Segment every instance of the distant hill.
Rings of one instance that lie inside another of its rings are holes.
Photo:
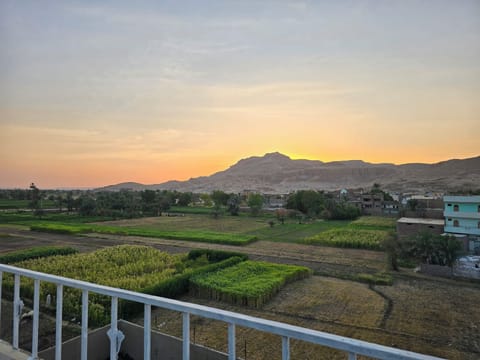
[[[134,190],[153,189],[158,189],[199,192],[210,192],[217,189],[229,192],[240,192],[244,190],[249,190],[267,193],[286,193],[301,189],[330,190],[345,188],[371,187],[373,183],[380,183],[382,187],[391,191],[441,191],[458,189],[464,187],[480,187],[480,157],[464,159],[454,159],[432,164],[425,164],[417,163],[398,165],[388,163],[374,164],[359,160],[337,161],[325,163],[317,160],[292,160],[287,156],[277,152],[243,159],[226,169],[209,176],[195,178],[185,181],[169,181],[161,184],[147,185],[131,182],[108,186],[97,190],[111,190],[130,189]]]

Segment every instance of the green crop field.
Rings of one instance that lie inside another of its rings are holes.
[[[287,219],[284,224],[280,224],[273,216],[262,216],[258,217],[225,215],[215,219],[210,214],[186,213],[181,216],[163,216],[116,220],[106,217],[82,217],[75,214],[46,214],[40,218],[29,213],[5,214],[0,213],[0,224],[14,224],[30,226],[32,230],[70,234],[94,233],[116,235],[149,237],[156,238],[236,245],[246,245],[256,240],[261,240],[279,242],[302,243],[317,245],[371,249],[377,250],[381,249],[381,244],[389,232],[395,232],[395,219],[369,216],[360,218],[354,221],[324,220],[312,220],[308,222],[299,224],[296,219]],[[274,221],[274,226],[270,226],[269,221]],[[181,210],[190,208],[177,208]]]
[[[0,209],[28,209],[30,204],[30,200],[22,200],[4,199],[0,199]],[[48,200],[43,200],[41,206],[42,204],[42,208],[52,208],[56,207],[56,206],[55,202]]]
[[[159,238],[177,240],[183,240],[200,242],[215,243],[234,245],[245,245],[256,240],[255,236],[238,234],[201,231],[188,230],[182,231],[165,231],[141,228],[112,226],[92,224],[72,224],[50,223],[39,223],[30,226],[31,230],[57,233],[72,234],[93,233],[132,236]]]
[[[376,250],[381,250],[382,242],[388,235],[388,231],[382,230],[375,230],[355,229],[345,228],[343,229],[333,229],[325,231],[311,237],[305,238],[304,242],[307,244],[311,244],[349,248],[358,248]]]
[[[236,257],[234,253],[227,253],[207,251],[193,252],[190,256],[186,254],[172,255],[147,246],[121,245],[106,248],[89,253],[81,253],[66,255],[57,255],[27,260],[14,263],[15,266],[32,270],[124,289],[162,296],[176,296],[188,291],[189,280],[191,276],[228,267],[245,260],[245,257]],[[90,298],[89,317],[92,324],[102,324],[108,321],[109,299],[100,295],[92,294]],[[65,313],[78,317],[80,313],[80,290],[65,288],[64,305]],[[21,285],[21,291],[22,297],[31,298],[33,294],[33,280],[24,278]],[[41,298],[45,298],[49,294],[56,294],[56,284],[41,282]],[[7,292],[12,292],[13,286],[13,276],[6,274],[4,278],[4,285]],[[121,313],[131,313],[136,310],[128,309],[125,304]],[[23,252],[29,255],[31,249]]]
[[[105,222],[103,224],[122,227],[132,227],[144,229],[167,231],[187,230],[230,233],[242,234],[246,234],[257,229],[268,227],[267,219],[261,218],[257,218],[241,216],[222,216],[216,219],[209,214],[187,214],[184,216],[166,216],[128,219]]]
[[[245,261],[234,266],[211,273],[196,275],[191,278],[192,288],[194,293],[200,296],[234,303],[254,307],[260,307],[267,302],[287,283],[309,276],[311,272],[308,268],[299,266],[275,264],[264,262]]]
[[[75,223],[73,224],[81,223],[100,222],[114,219],[112,217],[94,216],[80,216],[75,213],[48,213],[38,216],[30,212],[0,212],[0,224],[5,224],[30,225],[40,223]]]

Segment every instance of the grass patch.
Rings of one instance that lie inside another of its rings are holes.
[[[24,200],[4,199],[0,199],[0,209],[28,209],[30,205],[30,200]],[[56,207],[56,205],[54,201],[46,200],[42,200],[42,207],[45,208],[52,208]]]
[[[0,212],[0,224],[34,225],[38,223],[42,224],[47,222],[51,222],[58,223],[56,222],[67,223],[78,223],[101,222],[115,219],[113,217],[97,216],[81,216],[75,213],[46,213],[40,217],[35,215],[30,212],[17,212],[13,213],[9,212]]]
[[[284,224],[277,224],[271,228],[265,220],[263,227],[252,231],[249,231],[248,234],[255,235],[260,240],[279,242],[284,242],[301,243],[306,237],[310,237],[322,232],[332,229],[339,228],[343,228],[349,225],[350,221],[336,220],[317,220],[310,223],[302,224],[291,222],[287,222]]]
[[[93,233],[132,236],[136,236],[158,238],[176,240],[183,240],[201,242],[235,245],[245,245],[256,240],[255,236],[247,235],[200,231],[167,231],[129,227],[110,226],[94,224],[76,224],[46,223],[38,223],[29,228],[34,231],[39,231],[69,234]]]
[[[35,247],[28,249],[11,252],[0,256],[0,263],[9,264],[32,259],[43,258],[51,256],[60,255],[67,255],[79,253],[76,249],[69,247],[44,246],[42,247]]]
[[[286,284],[293,281],[307,277],[311,274],[311,270],[305,267],[288,265],[275,264],[264,262],[245,261],[231,267],[212,273],[198,275],[191,278],[192,287],[192,291],[197,295],[211,299],[225,301],[236,304],[259,308],[268,301]]]
[[[358,219],[352,222],[351,222],[350,226],[353,227],[375,228],[380,229],[389,229],[394,230],[396,226],[396,219],[394,218],[383,217],[369,216],[363,216]]]
[[[341,229],[332,229],[304,239],[304,243],[309,244],[348,248],[355,248],[375,250],[381,250],[382,241],[388,236],[388,231],[384,230],[374,230],[356,229],[345,228]]]
[[[367,283],[373,285],[385,285],[389,286],[393,285],[393,278],[391,274],[385,272],[381,272],[377,273],[371,274],[364,273],[354,274],[352,280],[354,280]]]

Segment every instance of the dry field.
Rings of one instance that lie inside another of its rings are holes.
[[[204,215],[189,214],[185,216],[172,216],[150,217],[134,219],[130,219],[102,222],[97,224],[121,226],[140,227],[143,229],[152,229],[169,231],[188,230],[199,230],[220,232],[241,233],[246,233],[263,228],[268,227],[267,221],[262,218],[258,218],[231,216],[224,216],[219,219],[214,219],[213,217]]]
[[[372,287],[354,282],[323,277],[316,276],[286,286],[270,303],[259,310],[255,310],[186,296],[181,299],[188,301],[297,325],[350,337],[451,359],[478,359],[480,355],[480,346],[477,325],[480,319],[480,312],[473,299],[480,297],[480,288],[465,286],[456,287],[449,284],[440,284],[426,280],[415,280],[413,284],[407,280],[397,280],[396,284],[390,287],[384,286]],[[280,358],[280,337],[249,329],[239,328],[237,332],[237,352],[239,357],[250,359],[261,359]],[[197,343],[226,352],[227,330],[225,323],[193,317],[191,327],[191,338]],[[293,340],[291,347],[292,359],[345,359],[345,354],[321,347]],[[181,338],[181,317],[179,313],[158,309],[153,311],[153,324],[159,330]],[[142,318],[136,321],[142,324]],[[428,311],[423,307],[428,304]],[[457,307],[462,304],[461,310]]]

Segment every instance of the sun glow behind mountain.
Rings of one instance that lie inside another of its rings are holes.
[[[17,1],[1,1],[0,6],[0,38],[5,50],[0,52],[0,187],[24,187],[33,181],[40,187],[74,186],[93,187],[126,181],[153,183],[209,175],[249,156],[279,151],[294,159],[333,160],[360,159],[375,163],[435,162],[447,159],[472,157],[479,155],[480,71],[480,4],[475,1],[439,1],[434,4],[418,0],[411,2],[360,1],[354,3],[330,2],[227,3],[218,1],[183,3],[88,3]]]

